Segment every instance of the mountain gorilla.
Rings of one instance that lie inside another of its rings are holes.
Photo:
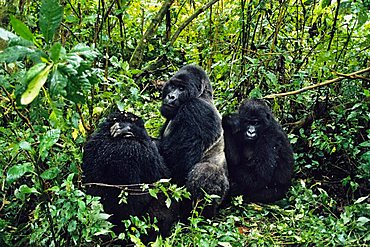
[[[225,151],[229,171],[230,183],[230,195],[244,195],[247,201],[267,203],[282,199],[290,186],[293,170],[293,152],[286,134],[278,123],[274,118],[271,111],[263,101],[259,100],[246,100],[240,105],[239,112],[223,117],[222,124],[224,129],[225,145]]]
[[[130,113],[120,112],[116,112],[108,116],[99,129],[87,142],[84,147],[83,164],[84,183],[102,183],[110,185],[129,185],[146,183],[147,184],[155,182],[163,178],[168,178],[170,175],[169,171],[165,166],[156,146],[147,133],[144,127],[144,123],[142,119]],[[156,217],[158,221],[158,225],[161,234],[165,235],[169,232],[171,227],[177,216],[176,207],[168,209],[165,205],[165,199],[158,195],[159,199],[155,199],[148,194],[137,188],[140,195],[128,195],[127,204],[123,203],[119,204],[119,195],[122,189],[112,187],[93,185],[87,189],[87,193],[96,196],[100,196],[105,212],[111,214],[110,220],[116,227],[112,229],[117,233],[121,233],[125,229],[122,220],[128,219],[130,215],[140,216],[148,213],[151,218]],[[141,239],[145,241],[153,241],[157,235],[152,232],[147,236],[147,240]]]
[[[173,181],[179,185],[185,185],[191,194],[194,201],[204,197],[204,191],[209,195],[213,194],[221,197],[214,202],[212,206],[203,212],[206,217],[213,216],[216,211],[218,204],[221,203],[229,188],[225,156],[223,151],[224,147],[223,133],[220,114],[218,112],[213,103],[213,91],[208,76],[202,68],[194,65],[189,65],[180,69],[170,80],[165,83],[162,94],[162,100],[161,113],[167,120],[162,128],[159,143],[159,150],[171,172]]]

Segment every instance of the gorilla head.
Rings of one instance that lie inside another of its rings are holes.
[[[162,99],[161,114],[168,119],[172,119],[176,114],[179,107],[180,106],[187,101],[192,98],[201,98],[209,102],[212,102],[212,96],[213,92],[211,84],[209,79],[205,71],[198,66],[192,65],[187,65],[180,69],[164,86],[162,93]]]
[[[272,123],[272,117],[273,119],[272,113],[265,103],[261,100],[249,100],[251,101],[246,101],[242,103],[239,109],[239,116],[240,126],[242,126],[242,134],[244,142],[255,142],[265,130],[269,128]]]

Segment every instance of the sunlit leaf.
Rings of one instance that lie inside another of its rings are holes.
[[[8,183],[12,183],[19,179],[20,178],[28,172],[34,171],[31,163],[28,162],[20,165],[15,165],[10,168],[7,172],[7,177],[6,179]]]
[[[53,167],[51,168],[50,168],[44,171],[41,175],[42,178],[46,180],[50,180],[55,178],[60,173],[60,169],[57,167]]]
[[[27,88],[25,92],[22,94],[21,99],[21,104],[26,105],[32,102],[37,96],[38,95],[41,88],[45,83],[48,77],[48,75],[52,66],[52,64],[50,64],[40,72],[36,75],[33,78],[29,83]],[[41,63],[41,66],[45,67],[45,64]]]
[[[13,28],[16,33],[21,37],[27,40],[32,41],[34,40],[34,37],[32,33],[28,27],[22,22],[14,17],[15,16],[10,16],[10,21]]]

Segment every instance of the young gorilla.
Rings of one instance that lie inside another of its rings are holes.
[[[102,124],[99,129],[87,142],[84,147],[83,162],[82,166],[84,177],[84,183],[101,183],[111,185],[125,185],[147,183],[152,183],[164,178],[168,178],[170,175],[169,171],[165,166],[156,146],[152,141],[145,129],[143,120],[131,113],[115,112],[109,116]],[[151,218],[156,217],[158,220],[158,226],[162,235],[169,233],[171,227],[177,217],[176,207],[168,209],[165,205],[165,199],[160,197],[156,199],[147,194],[133,195],[128,196],[128,204],[123,203],[119,204],[119,195],[121,190],[117,188],[93,185],[87,189],[87,193],[96,196],[100,196],[105,212],[111,214],[110,221],[117,226],[113,229],[117,234],[123,232],[124,226],[121,221],[129,218],[130,215],[140,216],[144,216],[148,213]],[[147,241],[151,241],[155,239],[156,235],[152,231],[147,238],[142,240]]]
[[[162,128],[159,143],[159,150],[171,172],[173,181],[179,185],[185,185],[191,194],[194,200],[203,198],[204,194],[203,190],[208,194],[220,195],[220,199],[204,212],[205,217],[213,216],[216,211],[218,203],[221,203],[229,188],[225,156],[223,151],[224,147],[223,134],[220,115],[215,107],[213,103],[212,88],[208,77],[203,69],[194,65],[189,65],[180,69],[164,86],[162,94],[162,99],[161,114],[166,118],[166,122]]]
[[[223,117],[222,124],[224,129],[225,145],[225,151],[229,171],[230,183],[230,193],[232,196],[239,195],[244,195],[247,201],[269,203],[282,199],[290,186],[293,172],[293,152],[288,139],[282,128],[274,118],[271,111],[263,101],[259,100],[246,100],[240,105],[239,112]]]

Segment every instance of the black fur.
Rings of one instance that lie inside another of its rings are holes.
[[[274,118],[270,109],[262,100],[246,100],[240,105],[239,112],[224,117],[222,121],[224,130],[225,144],[225,151],[229,171],[230,183],[230,191],[231,195],[244,195],[247,201],[268,203],[276,201],[283,198],[290,187],[294,162],[292,149],[286,134],[278,123]],[[256,130],[255,134],[253,130]]]
[[[156,146],[151,140],[144,127],[144,123],[142,119],[130,113],[116,112],[109,116],[105,122],[103,122],[98,131],[94,133],[84,146],[83,163],[82,167],[84,176],[83,182],[88,183],[102,183],[112,185],[123,185],[147,183],[152,183],[164,178],[168,178],[170,175],[169,171],[165,166]],[[128,204],[118,204],[119,200],[118,196],[122,190],[116,188],[96,186],[88,186],[87,193],[96,196],[100,196],[106,213],[113,214],[110,218],[111,222],[117,226],[113,229],[117,234],[123,231],[124,227],[121,221],[129,218],[130,215],[140,216],[148,214],[152,217],[157,217],[159,229],[161,234],[166,235],[170,230],[172,223],[176,220],[177,214],[175,207],[170,209],[166,207],[163,198],[155,199],[148,194],[140,195],[128,195]],[[120,127],[114,136],[112,130],[112,126]],[[151,233],[147,240],[154,240],[155,234]]]
[[[203,190],[209,194],[215,194],[221,196],[209,214],[209,216],[213,215],[217,204],[221,202],[229,188],[229,183],[227,177],[227,173],[226,162],[223,150],[224,145],[223,138],[223,133],[220,115],[213,104],[212,89],[209,79],[204,70],[197,66],[189,65],[180,69],[164,86],[162,95],[163,99],[161,110],[162,115],[167,118],[166,122],[162,129],[159,144],[159,150],[164,159],[167,166],[171,170],[173,181],[180,185],[185,185],[192,195],[193,199],[201,199],[203,196]]]

